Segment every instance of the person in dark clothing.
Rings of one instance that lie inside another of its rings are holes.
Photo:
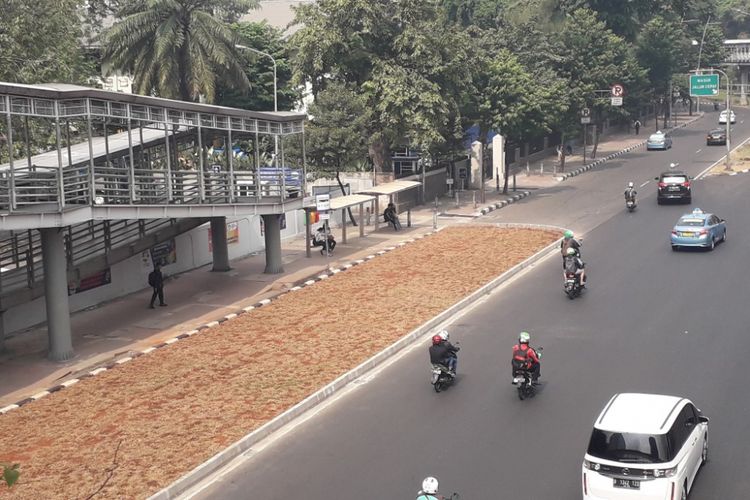
[[[638,135],[639,135],[639,131],[641,126],[641,122],[640,121],[636,119],[633,124],[633,125],[635,129],[635,134]]]
[[[163,286],[163,276],[160,269],[159,265],[155,265],[153,271],[149,274],[148,279],[148,283],[153,289],[152,297],[151,298],[149,308],[154,309],[154,303],[158,295],[160,306],[168,306],[164,301]]]
[[[389,203],[383,214],[385,219],[386,223],[392,224],[395,231],[401,230],[401,225],[397,215],[396,210],[394,203]]]
[[[575,249],[577,255],[580,256],[580,251],[581,243],[574,237],[574,233],[570,230],[566,230],[564,234],[564,238],[561,242],[560,248],[561,252],[561,256],[564,264],[567,253],[568,248],[572,248]]]
[[[530,345],[530,336],[528,332],[520,332],[518,344],[513,346],[512,367],[514,376],[518,370],[527,370],[531,373],[533,382],[536,382],[540,376],[540,360],[535,350]]]
[[[460,347],[452,345],[449,341],[449,335],[447,331],[443,330],[432,338],[432,344],[429,349],[431,363],[447,366],[452,375],[455,376],[456,370],[457,358],[456,354],[460,349]]]

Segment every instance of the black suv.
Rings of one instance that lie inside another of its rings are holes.
[[[690,204],[692,200],[691,179],[686,173],[679,171],[662,172],[658,177],[655,178],[658,182],[657,203],[661,205],[664,200],[683,200]]]

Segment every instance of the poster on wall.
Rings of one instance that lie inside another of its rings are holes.
[[[176,263],[176,248],[175,239],[168,240],[169,241],[156,245],[150,249],[151,257],[153,264],[162,267],[171,264]]]
[[[239,223],[236,221],[232,222],[229,222],[226,224],[227,228],[227,244],[231,244],[239,242]],[[209,252],[213,252],[212,238],[212,234],[210,226],[208,228],[208,244]]]
[[[280,230],[282,230],[286,229],[287,225],[286,224],[286,214],[284,213],[279,215]],[[265,231],[264,224],[264,220],[262,216],[260,219],[260,232],[261,236],[263,236]]]
[[[79,283],[71,282],[68,285],[68,296],[86,291],[111,283],[111,272],[110,267],[106,269],[80,279]]]

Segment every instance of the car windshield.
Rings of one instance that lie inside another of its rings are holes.
[[[704,226],[704,220],[702,219],[690,218],[683,218],[678,221],[678,226],[689,226],[700,227]]]
[[[665,176],[662,180],[662,182],[667,183],[682,183],[686,182],[687,179],[683,176]]]
[[[631,463],[656,463],[668,461],[668,447],[665,435],[654,435],[630,433],[613,432],[594,429],[592,433],[588,448],[588,454],[601,459]]]

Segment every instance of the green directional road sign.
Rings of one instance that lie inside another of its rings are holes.
[[[719,94],[719,74],[710,74],[708,75],[690,75],[690,96],[714,96]]]

